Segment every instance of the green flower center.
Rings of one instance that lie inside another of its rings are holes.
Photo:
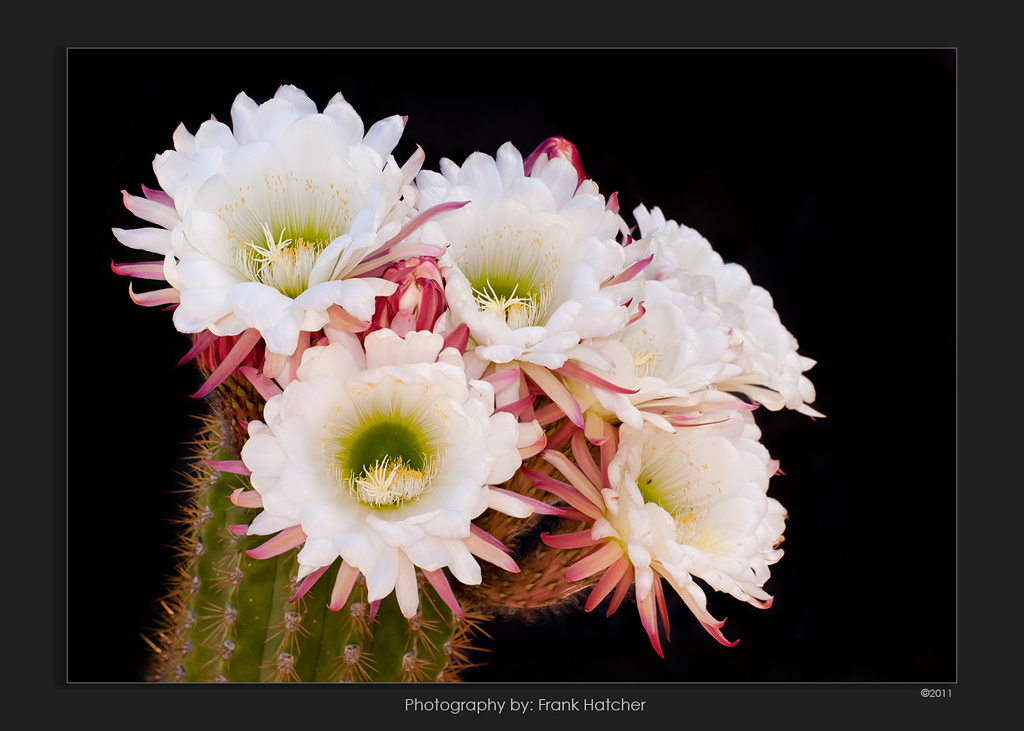
[[[526,288],[520,289],[520,283],[499,279],[495,282],[486,277],[482,284],[471,283],[475,300],[481,311],[493,311],[501,315],[512,330],[535,325],[539,320],[542,302],[546,300],[545,296],[531,292]]]
[[[544,323],[555,285],[555,277],[561,261],[552,249],[552,243],[547,241],[536,231],[523,231],[511,224],[494,231],[486,229],[481,239],[455,256],[470,283],[477,306],[482,310],[499,313],[512,330]]]
[[[349,231],[351,226],[349,191],[331,184],[322,188],[309,180],[303,182],[289,175],[266,175],[262,181],[265,187],[264,196],[247,197],[248,188],[240,189],[237,203],[223,206],[218,213],[229,227],[228,239],[231,243],[237,269],[250,280],[274,287],[287,296],[295,298],[308,288],[309,277],[318,256],[333,240]],[[262,203],[254,203],[258,198]]]
[[[433,481],[444,465],[443,444],[428,420],[395,413],[376,412],[363,416],[358,423],[331,428],[325,441],[325,453],[329,461],[329,472],[337,484],[360,502],[375,508],[397,507],[420,496],[432,488]]]
[[[400,462],[415,470],[421,470],[426,460],[428,445],[423,433],[395,417],[378,417],[378,420],[365,424],[352,435],[350,442],[344,452],[338,455],[342,469],[351,474],[363,474],[382,461]]]
[[[268,226],[263,226],[263,238],[244,241],[235,251],[237,267],[248,279],[273,287],[288,297],[296,298],[308,288],[310,275],[319,255],[334,238],[330,233],[319,238],[307,239],[300,236],[294,239],[284,239],[286,231],[282,230],[276,242]]]

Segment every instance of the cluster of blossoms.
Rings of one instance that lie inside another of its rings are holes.
[[[190,356],[219,354],[200,397],[237,371],[265,398],[260,419],[250,420],[238,461],[220,466],[249,476],[251,489],[237,491],[232,501],[260,511],[239,533],[271,537],[249,555],[260,559],[297,548],[302,594],[333,565],[339,566],[329,607],[341,609],[361,574],[373,604],[393,593],[406,617],[418,611],[418,571],[460,616],[459,588],[484,582],[480,560],[512,573],[519,570],[512,550],[478,525],[487,510],[525,521],[538,514],[567,529],[544,532],[541,540],[554,549],[589,549],[565,570],[561,581],[589,586],[588,612],[610,595],[610,614],[633,588],[642,623],[660,655],[659,620],[667,622],[663,581],[678,594],[709,633],[725,644],[720,621],[709,614],[703,585],[763,608],[772,603],[763,586],[780,557],[786,510],[766,492],[778,466],[761,443],[753,409],[793,409],[814,417],[814,389],[804,373],[813,365],[781,323],[768,294],[737,264],[725,263],[700,234],[641,205],[632,226],[585,172],[573,145],[552,137],[525,158],[511,143],[427,170],[421,148],[401,166],[392,155],[407,121],[395,115],[367,128],[340,93],[321,111],[301,90],[286,85],[262,105],[240,93],[231,109],[231,125],[207,120],[193,135],[181,125],[153,167],[161,189],[123,197],[129,211],[156,226],[113,232],[124,245],[160,256],[160,261],[113,265],[117,274],[166,281],[166,288],[130,295],[139,305],[172,306],[174,327],[195,337]]]

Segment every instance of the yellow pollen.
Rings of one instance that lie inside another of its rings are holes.
[[[436,463],[433,459],[424,470],[412,469],[400,458],[392,462],[390,457],[385,457],[363,472],[362,477],[346,479],[351,494],[359,501],[374,507],[394,506],[416,498],[429,489],[431,480],[437,474]]]

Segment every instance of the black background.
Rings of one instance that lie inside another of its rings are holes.
[[[146,646],[141,637],[170,566],[179,478],[202,405],[187,397],[200,383],[192,369],[173,367],[189,345],[164,311],[135,306],[109,264],[152,258],[119,245],[108,229],[145,225],[122,208],[120,191],[157,187],[151,164],[180,121],[192,132],[211,114],[228,123],[231,102],[240,90],[263,102],[284,82],[302,87],[321,108],[339,90],[368,124],[396,112],[410,117],[396,156],[401,163],[420,144],[432,169],[443,155],[459,162],[476,149],[492,154],[509,139],[525,154],[546,137],[560,134],[576,143],[589,176],[607,192],[618,191],[626,216],[640,201],[702,232],[726,260],[740,263],[772,294],[783,321],[817,365],[810,372],[825,419],[815,421],[795,413],[756,412],[766,444],[785,472],[769,489],[789,510],[783,557],[765,588],[776,597],[772,609],[760,612],[724,595],[709,595],[709,607],[737,647],[722,647],[670,596],[671,639],[661,660],[650,647],[632,603],[613,615],[574,613],[491,624],[487,664],[466,676],[473,682],[756,683],[949,683],[957,680],[957,552],[957,55],[953,50],[278,50],[80,50],[68,53],[68,324],[70,340],[87,339],[93,355],[68,364],[67,589],[67,680],[129,683],[139,679]],[[118,609],[89,598],[117,592]],[[113,559],[99,565],[96,550]]]

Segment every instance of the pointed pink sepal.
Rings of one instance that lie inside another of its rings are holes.
[[[633,582],[634,572],[631,565],[627,562],[626,569],[615,588],[615,591],[610,602],[606,615],[610,617],[618,608],[622,603],[627,594],[629,589]]]
[[[522,502],[526,503],[532,508],[534,513],[539,514],[552,515],[564,517],[568,517],[568,513],[565,509],[554,506],[534,498],[528,497],[507,489],[491,486],[489,490],[507,494]]]
[[[717,626],[704,622],[701,623],[705,630],[710,634],[721,644],[728,647],[734,647],[739,641],[739,639],[732,641],[727,640],[719,628],[724,625],[725,619],[723,619],[721,623]]]
[[[463,539],[463,543],[470,552],[476,556],[512,573],[517,573],[521,571],[512,558],[505,553],[508,549],[502,544],[484,531],[472,531],[467,538]]]
[[[338,611],[343,608],[347,602],[354,584],[360,573],[358,569],[342,560],[335,582],[328,607],[332,611]]]
[[[468,201],[452,201],[438,204],[429,208],[418,215],[402,227],[398,234],[387,242],[386,246],[393,247],[406,238],[430,220],[442,214],[462,208],[470,202]]]
[[[510,554],[512,550],[507,547],[500,541],[489,533],[475,524],[470,523],[471,533],[481,540],[502,551]]]
[[[443,348],[447,348],[451,347],[457,349],[460,353],[464,355],[468,345],[469,333],[468,325],[461,323],[443,340]]]
[[[217,367],[203,386],[195,393],[190,396],[193,398],[200,398],[208,394],[219,385],[239,366],[260,340],[261,336],[258,330],[250,327],[241,334],[229,353]]]
[[[565,570],[565,578],[569,581],[576,581],[590,576],[609,567],[623,556],[623,549],[616,541],[608,541],[599,548],[591,552]]]
[[[638,601],[638,609],[644,629],[647,633],[653,647],[659,656],[664,658],[664,654],[661,647],[658,631],[658,624],[655,593],[651,592],[643,599]]]
[[[144,184],[141,186],[144,197],[149,200],[163,204],[172,208],[174,208],[174,202],[170,195],[162,190],[149,188]]]
[[[610,211],[617,214],[620,208],[620,204],[618,198],[618,191],[614,191],[608,198],[606,205],[606,210]]]
[[[235,489],[230,497],[230,501],[236,506],[246,508],[263,508],[261,495],[255,490],[246,490],[242,488]]]
[[[305,542],[307,537],[298,524],[285,529],[258,547],[246,551],[246,555],[256,559],[265,559],[278,555],[298,546]]]
[[[206,459],[205,462],[212,468],[217,471],[250,476],[252,473],[245,465],[242,460],[219,461]]]
[[[339,330],[356,333],[365,331],[370,325],[370,321],[364,321],[354,317],[339,305],[335,304],[327,309],[327,313],[330,319],[331,326]]]
[[[543,532],[539,535],[543,543],[554,548],[566,549],[579,548],[596,545],[602,539],[593,539],[591,530],[588,529],[576,532],[561,534],[551,534],[547,532]]]
[[[151,307],[165,305],[176,305],[180,303],[180,294],[178,290],[173,288],[168,288],[142,293],[135,293],[131,285],[129,285],[129,293],[130,297],[135,304],[142,306]]]
[[[328,569],[329,565],[318,568],[304,578],[297,589],[296,593],[291,597],[290,602],[295,602],[309,591],[316,582]]]
[[[570,391],[554,373],[546,368],[531,363],[521,362],[520,367],[551,400],[555,402],[572,423],[581,428],[585,426],[582,410],[578,402]]]
[[[536,398],[536,394],[531,394],[525,398],[513,402],[496,408],[494,413],[510,413],[518,419],[531,408]]]
[[[257,369],[251,366],[240,366],[239,370],[256,389],[259,394],[266,400],[270,400],[273,397],[282,393],[284,390],[271,379],[262,374],[257,372]]]
[[[201,334],[197,336],[193,345],[183,358],[176,364],[179,367],[187,363],[202,353],[214,343],[218,337],[208,330],[204,330]]]
[[[605,379],[600,377],[579,365],[571,361],[567,361],[561,368],[556,369],[556,372],[566,377],[609,392],[621,394],[636,394],[640,389],[631,389],[617,385]]]
[[[242,524],[233,524],[227,526],[228,531],[237,536],[242,536],[247,535],[248,525]]]
[[[585,611],[590,612],[599,605],[601,601],[619,585],[630,566],[628,559],[624,556],[612,564],[604,573],[589,595],[585,605]]]
[[[442,570],[430,571],[421,568],[422,573],[437,592],[440,597],[453,612],[457,616],[461,619],[465,619],[465,615],[458,602],[454,594],[447,578]]]
[[[630,280],[637,276],[653,259],[654,255],[652,254],[636,262],[628,267],[621,273],[606,280],[601,286],[604,287],[616,285]]]
[[[573,487],[527,468],[520,468],[523,475],[533,480],[534,486],[551,493],[562,499],[572,507],[584,514],[592,521],[602,516],[602,511]]]
[[[113,272],[119,275],[152,280],[166,280],[163,272],[164,262],[150,262],[119,264],[111,261],[111,268]]]

